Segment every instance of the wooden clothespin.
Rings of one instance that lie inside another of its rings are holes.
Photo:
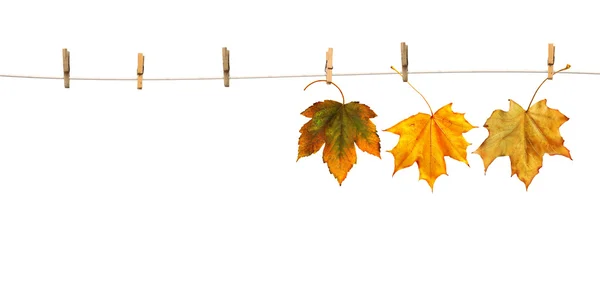
[[[222,50],[223,69],[224,85],[225,87],[229,87],[230,83],[230,51],[226,48],[228,47],[223,47]]]
[[[143,53],[138,53],[138,57],[137,76],[137,89],[142,89],[142,85],[144,70],[144,58],[145,60]]]
[[[548,80],[552,80],[553,79],[554,69],[553,67],[555,58],[555,45],[554,47],[553,43],[549,43],[548,46],[548,58],[547,62],[548,66]]]
[[[333,61],[333,48],[328,48],[328,50],[326,53],[326,69],[325,67],[326,74],[326,82],[327,84],[331,84],[332,83],[332,79]]]
[[[63,64],[64,80],[64,87],[66,88],[70,88],[70,52],[66,49],[68,48],[63,48],[62,51]]]
[[[408,82],[408,47],[406,43],[402,41],[401,46],[401,51],[402,71],[402,77],[404,82]]]

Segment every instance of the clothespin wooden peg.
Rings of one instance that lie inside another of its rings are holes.
[[[402,42],[401,45],[401,51],[402,71],[402,77],[404,82],[408,82],[408,45],[404,42]]]
[[[142,89],[142,85],[144,70],[144,61],[145,59],[143,53],[138,53],[138,57],[137,76],[137,89]]]
[[[66,88],[70,88],[70,52],[65,48],[63,48],[62,51],[63,64],[64,80],[64,87]]]
[[[333,61],[333,48],[328,48],[328,50],[326,54],[326,70],[325,68],[326,74],[326,82],[327,84],[331,84],[332,83],[332,79]]]
[[[223,69],[224,85],[225,87],[229,87],[230,83],[230,51],[226,48],[228,47],[223,47],[222,50]]]
[[[548,68],[548,80],[552,80],[553,79],[554,69],[553,67],[555,58],[555,45],[554,47],[553,43],[549,43],[548,46],[548,62],[547,60]]]

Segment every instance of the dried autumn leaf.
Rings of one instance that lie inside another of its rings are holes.
[[[301,135],[298,144],[298,159],[314,154],[325,144],[323,152],[323,162],[327,164],[330,171],[341,185],[350,170],[357,161],[355,143],[361,150],[380,158],[380,139],[376,132],[376,128],[370,119],[376,117],[375,113],[366,105],[355,102],[344,104],[329,99],[322,102],[316,102],[300,114],[312,119],[300,128]]]
[[[483,160],[485,172],[494,160],[500,156],[510,156],[512,175],[517,174],[518,178],[528,187],[542,166],[543,155],[546,153],[550,155],[561,155],[571,159],[569,150],[563,145],[564,141],[559,132],[559,127],[570,119],[557,110],[547,107],[545,99],[538,102],[526,111],[517,103],[510,99],[509,111],[495,110],[487,120],[484,126],[488,129],[489,135],[474,153],[479,154]]]
[[[446,164],[443,156],[448,156],[469,165],[466,156],[466,149],[470,144],[464,138],[462,134],[467,132],[475,127],[468,122],[464,117],[464,113],[456,113],[451,110],[452,102],[436,111],[432,116],[424,113],[419,113],[408,118],[385,130],[386,131],[400,135],[400,138],[397,145],[390,151],[394,156],[395,162],[394,174],[399,170],[411,166],[416,162],[418,165],[420,173],[420,179],[426,180],[433,191],[434,182],[441,175],[446,174]]]

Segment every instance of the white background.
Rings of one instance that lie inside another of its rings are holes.
[[[400,41],[409,43],[409,70],[546,70],[547,43],[556,44],[556,69],[572,63],[572,71],[600,71],[597,31],[600,21],[592,1],[321,1],[96,1],[19,1],[4,2],[0,10],[0,74],[62,75],[61,48],[70,48],[72,77],[135,77],[138,51],[146,55],[145,78],[222,76],[221,46],[231,49],[231,75],[236,76],[322,73],[326,48],[334,47],[334,80],[344,90],[347,100],[368,104],[379,116],[373,119],[381,136],[382,159],[358,151],[358,161],[340,188],[321,160],[321,152],[296,162],[299,128],[309,120],[299,114],[314,102],[326,99],[341,99],[335,88],[321,83],[301,91],[312,79],[231,80],[231,88],[223,87],[223,81],[144,82],[144,90],[137,90],[135,81],[113,82],[71,81],[71,89],[64,89],[62,80],[0,79],[0,281],[600,281],[600,250],[598,224],[600,190],[597,183],[597,113],[600,76],[558,74],[543,86],[536,100],[544,99],[571,119],[559,129],[574,159],[545,155],[543,167],[526,193],[524,184],[511,175],[508,157],[498,158],[484,175],[481,157],[472,153],[488,135],[483,124],[495,108],[507,110],[509,97],[525,107],[545,74],[409,75],[409,79],[429,100],[435,110],[450,102],[477,128],[467,133],[469,166],[447,158],[448,176],[438,177],[433,194],[425,181],[419,181],[416,165],[393,174],[393,156],[386,151],[394,147],[399,136],[381,131],[418,112],[429,112],[422,99],[398,76],[335,77],[335,73],[389,71],[389,65],[400,66]]]

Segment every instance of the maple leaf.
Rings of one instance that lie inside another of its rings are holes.
[[[564,141],[559,132],[559,127],[570,119],[557,110],[547,107],[545,99],[538,102],[526,111],[518,104],[510,99],[509,111],[495,110],[487,120],[484,126],[489,131],[489,135],[474,153],[479,154],[484,162],[484,170],[486,171],[491,163],[499,156],[509,156],[511,163],[511,176],[517,174],[518,178],[525,184],[527,190],[533,179],[538,173],[542,165],[543,155],[546,153],[550,155],[561,155],[571,159],[569,150],[563,145]]]
[[[399,170],[411,166],[416,162],[418,165],[420,173],[420,179],[425,179],[433,191],[434,183],[437,178],[443,174],[447,175],[444,157],[445,155],[469,165],[466,156],[466,149],[470,144],[464,138],[462,134],[467,132],[475,127],[468,122],[464,117],[464,113],[456,113],[451,110],[452,102],[441,108],[432,115],[421,113],[412,116],[398,123],[385,131],[400,135],[400,138],[396,146],[388,152],[392,153],[394,157],[394,174]]]
[[[495,110],[483,126],[488,129],[489,135],[474,153],[479,154],[484,163],[484,172],[486,172],[490,164],[499,156],[509,156],[511,163],[511,176],[516,175],[524,183],[527,191],[530,184],[541,168],[544,154],[564,156],[572,160],[569,150],[563,145],[564,141],[559,132],[559,127],[570,119],[557,110],[547,107],[545,98],[532,106],[533,101],[543,84],[551,78],[551,76],[543,80],[534,93],[526,110],[509,98],[509,111]],[[556,74],[569,69],[572,66],[568,64],[563,68],[552,73]]]
[[[377,115],[367,106],[358,102],[342,103],[331,100],[326,100],[321,102],[316,102],[300,114],[312,119],[300,128],[301,135],[298,142],[298,158],[309,156],[319,151],[321,147],[325,145],[323,152],[323,162],[327,164],[330,171],[341,185],[350,170],[357,161],[355,143],[361,150],[380,158],[380,139],[376,132],[376,126],[369,120]]]

